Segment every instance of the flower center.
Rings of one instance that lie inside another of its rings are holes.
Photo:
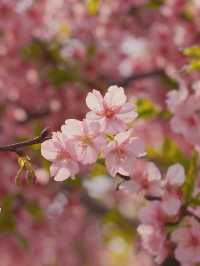
[[[114,114],[114,113],[115,112],[110,109],[106,109],[105,112],[105,116],[108,118],[112,118]]]
[[[70,154],[65,150],[61,150],[57,156],[57,160],[59,160],[63,161],[68,159],[71,158]]]
[[[83,136],[81,140],[83,144],[89,145],[90,143],[91,145],[91,141],[92,142],[90,137],[88,136]]]
[[[190,243],[191,246],[195,247],[199,245],[200,244],[199,239],[195,236],[191,236]]]
[[[122,159],[125,157],[125,151],[121,148],[117,148],[116,151],[119,157]]]
[[[196,126],[196,121],[194,117],[188,117],[187,119],[186,117],[186,122],[187,122],[189,126],[193,127]]]

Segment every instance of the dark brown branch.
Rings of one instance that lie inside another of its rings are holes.
[[[119,86],[128,86],[129,84],[129,83],[140,80],[145,79],[151,78],[160,77],[166,74],[164,72],[162,69],[156,69],[148,72],[141,73],[135,74],[134,74],[126,78],[121,81],[110,82],[111,85],[115,83],[116,84]]]
[[[187,206],[183,206],[181,212],[181,216],[190,216],[194,218],[200,223],[200,217],[198,216],[194,213],[187,209]],[[161,198],[160,197],[156,197],[148,195],[146,195],[145,198],[146,200],[151,201],[161,201]]]
[[[45,129],[41,132],[40,136],[34,138],[30,140],[24,141],[17,143],[7,145],[3,146],[0,146],[0,152],[14,152],[19,153],[21,149],[27,147],[27,146],[31,146],[36,144],[40,144],[44,142],[46,140],[50,139],[49,133],[47,129]]]
[[[184,212],[185,215],[194,217],[200,224],[200,217],[195,214],[189,210],[187,208]]]
[[[50,115],[51,112],[49,108],[47,108],[42,110],[36,111],[28,111],[26,108],[25,111],[27,116],[24,120],[16,122],[19,124],[26,124],[32,121],[32,120],[39,119],[40,119],[49,115]]]

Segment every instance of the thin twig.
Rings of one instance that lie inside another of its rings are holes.
[[[0,152],[14,152],[18,153],[21,149],[25,147],[43,143],[44,141],[50,139],[50,138],[49,134],[48,129],[44,129],[39,136],[29,140],[16,143],[3,146],[0,146]]]
[[[185,211],[185,215],[191,216],[194,217],[200,224],[200,217],[198,216],[194,213],[187,209]]]
[[[129,84],[129,83],[139,80],[150,78],[156,77],[160,77],[164,75],[165,74],[163,70],[161,69],[157,69],[147,72],[142,73],[134,74],[126,78],[121,81],[110,82],[111,85],[115,83],[116,84],[119,86],[128,86]]]

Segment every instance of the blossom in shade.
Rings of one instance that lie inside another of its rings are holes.
[[[173,232],[171,237],[172,241],[176,243],[175,256],[177,260],[181,262],[181,265],[192,265],[190,266],[197,265],[200,261],[200,224],[193,218],[188,218],[190,219],[188,224],[184,227],[180,227]]]
[[[161,174],[159,170],[153,162],[145,162],[141,160],[138,160],[135,166],[131,175],[131,180],[128,181],[130,182],[124,182],[120,187],[131,193],[137,193],[143,191],[146,196],[150,196],[159,197],[162,195],[161,178]]]
[[[139,226],[137,230],[140,236],[142,241],[142,245],[145,250],[155,258],[155,262],[159,264],[160,266],[167,256],[169,251],[168,250],[166,237],[165,232],[156,227],[152,225],[143,225],[143,224]]]
[[[163,227],[166,221],[166,216],[161,207],[161,202],[159,201],[152,201],[144,207],[139,211],[139,219],[142,224],[148,224],[160,227]]]
[[[143,141],[137,137],[132,137],[132,133],[129,129],[129,131],[122,132],[117,134],[112,142],[110,142],[104,150],[104,153],[106,162],[106,166],[111,176],[115,176],[118,173],[124,175],[130,175],[134,167],[134,165],[137,159],[138,158],[144,155],[145,155],[145,150]]]
[[[200,108],[199,103],[200,99],[200,95],[198,91],[194,93],[189,95],[187,91],[182,89],[177,92],[175,91],[169,92],[167,100],[167,104],[170,111],[172,111],[173,115],[173,116],[170,122],[171,127],[174,132],[183,136],[187,142],[195,146],[195,145],[199,145],[200,141],[199,142],[200,126],[199,110]]]
[[[93,121],[89,121],[85,119],[82,121],[74,119],[68,119],[62,127],[61,129],[64,135],[72,141],[76,151],[77,157],[80,162],[84,164],[87,164],[94,163],[96,160],[99,152],[104,145],[105,144],[105,140],[102,135],[100,131],[100,127],[98,123]]]
[[[122,87],[115,86],[110,86],[104,97],[103,97],[99,91],[95,90],[89,92],[86,98],[86,103],[91,111],[87,113],[86,118],[90,120],[98,121],[100,123],[102,130],[111,133],[115,133],[127,129],[127,124],[132,122],[137,116],[134,105],[130,103],[127,103],[127,98]]]
[[[76,156],[75,152],[74,147],[71,141],[64,136],[61,132],[54,132],[51,139],[44,142],[41,146],[41,152],[43,157],[52,162],[52,164],[50,168],[50,173],[53,177],[54,175],[54,180],[58,181],[62,181],[70,177],[74,177],[74,175],[78,173],[79,169],[79,167]]]
[[[185,180],[185,171],[182,165],[178,164],[171,165],[168,169],[165,179],[163,183],[164,188],[164,192],[162,198],[162,208],[165,213],[170,216],[172,216],[177,215],[180,209],[182,204],[182,200],[181,187],[183,184]]]

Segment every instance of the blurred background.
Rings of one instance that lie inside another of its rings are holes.
[[[135,122],[135,131],[138,136],[142,137],[154,157],[158,151],[166,155],[166,147],[173,150],[173,156],[183,156],[176,149],[176,145],[168,140],[172,136],[185,152],[190,153],[192,146],[180,136],[175,136],[168,123],[170,115],[166,106],[166,95],[172,89],[176,89],[184,82],[190,84],[191,80],[198,80],[199,75],[195,73],[183,77],[184,65],[189,61],[182,53],[183,49],[200,43],[200,0],[24,0],[0,0],[0,146],[32,138],[39,135],[42,130],[47,127],[52,131],[58,130],[67,118],[83,118],[86,112],[85,97],[90,89],[98,89],[103,93],[110,84],[123,85],[129,98],[137,104],[140,119]],[[26,153],[31,159],[31,164],[36,180],[32,185],[27,183],[27,171],[20,171],[16,154],[8,153],[0,153],[0,204],[2,210],[0,216],[0,266],[149,266],[154,265],[151,259],[141,250],[136,231],[138,209],[145,204],[141,194],[132,194],[130,190],[116,191],[117,184],[121,181],[111,179],[106,173],[104,166],[100,163],[94,166],[88,174],[87,169],[82,169],[82,174],[75,180],[68,180],[58,184],[49,178],[49,164],[41,157],[39,144],[26,149]],[[17,172],[21,181],[18,187],[15,182]]]

